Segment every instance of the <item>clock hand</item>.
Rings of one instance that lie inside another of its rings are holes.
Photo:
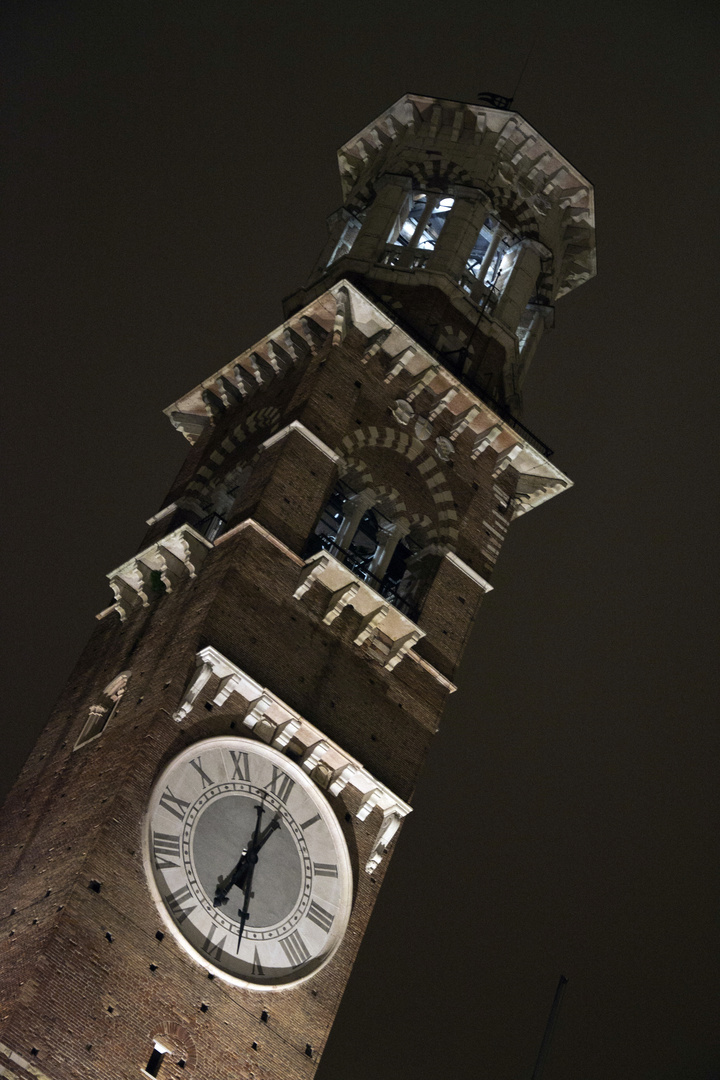
[[[258,853],[274,831],[280,827],[279,815],[274,818],[266,829],[258,837],[258,831],[262,807],[257,807],[258,813],[258,820],[252,844],[246,855],[247,878],[242,886],[244,894],[244,901],[242,909],[237,910],[240,918],[240,928],[238,934],[237,950],[238,954],[244,931],[245,925],[249,917],[249,902],[253,895],[252,890],[252,880],[255,867],[258,861]]]
[[[255,852],[259,852],[260,850],[275,830],[279,828],[281,824],[279,816],[276,816],[270,823],[260,836],[257,844],[253,849]]]
[[[257,814],[257,820],[251,844],[245,856],[245,864],[247,868],[246,877],[243,885],[244,897],[243,907],[238,912],[240,919],[240,926],[236,951],[238,954],[246,922],[249,917],[249,905],[252,894],[252,880],[255,866],[258,860],[258,842],[262,815],[265,807],[259,804],[256,808]]]
[[[227,902],[228,894],[233,885],[244,888],[244,881],[247,875],[251,852],[256,849],[261,819],[264,809],[263,805],[259,805],[255,808],[258,816],[252,839],[247,847],[243,849],[239,860],[227,878],[219,880],[213,901],[215,908]]]

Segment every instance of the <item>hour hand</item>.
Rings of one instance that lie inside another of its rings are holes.
[[[228,903],[228,894],[231,888],[235,885],[242,888],[247,875],[248,867],[248,850],[244,849],[238,862],[229,875],[225,878],[219,878],[213,902],[215,907]]]

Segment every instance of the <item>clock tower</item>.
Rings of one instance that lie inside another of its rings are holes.
[[[455,675],[509,524],[570,485],[546,446],[519,421],[523,383],[540,338],[553,323],[554,301],[594,274],[594,198],[590,184],[516,112],[407,94],[339,151],[344,206],[329,218],[329,238],[307,285],[285,300],[282,324],[170,405],[167,418],[189,443],[188,457],[136,554],[108,574],[112,597],[4,808],[0,880],[0,1075],[17,1080],[88,1080],[137,1077],[280,1080],[313,1077]]]

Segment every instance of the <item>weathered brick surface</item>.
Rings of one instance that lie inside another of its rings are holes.
[[[262,449],[269,436],[295,419],[333,451],[360,460],[376,482],[396,491],[410,516],[438,524],[438,504],[419,464],[364,432],[398,430],[390,409],[410,390],[411,375],[385,382],[389,359],[382,351],[363,365],[364,336],[352,328],[341,345],[328,346],[224,417],[193,449],[167,500],[177,500],[204,467],[212,481],[241,462],[253,470],[230,515],[231,531],[219,539],[195,580],[187,577],[169,593],[155,595],[122,624],[115,612],[102,618],[6,804],[0,847],[0,1040],[34,1063],[54,1080],[139,1076],[157,1037],[174,1052],[163,1065],[162,1077],[282,1080],[313,1075],[387,866],[388,855],[371,879],[364,870],[381,818],[377,810],[363,823],[354,816],[358,794],[350,787],[333,803],[347,838],[356,880],[353,911],[347,935],[332,962],[298,988],[275,993],[246,991],[213,979],[166,935],[157,941],[161,920],[147,887],[141,858],[144,811],[157,773],[187,744],[210,735],[247,732],[242,723],[248,704],[235,694],[221,707],[206,708],[218,683],[213,678],[182,725],[171,719],[195,667],[196,650],[210,643],[341,746],[406,801],[412,794],[449,691],[448,679],[456,668],[484,590],[472,578],[441,557],[418,622],[428,636],[390,672],[372,639],[356,646],[361,615],[348,606],[330,626],[323,623],[329,594],[317,582],[299,601],[292,597],[302,577],[304,545],[339,475],[337,462],[296,430]],[[467,432],[460,435],[453,458],[440,466],[458,531],[457,554],[486,578],[493,567],[483,531],[499,504],[492,475],[494,450],[471,461]],[[107,683],[122,670],[132,670],[126,693],[101,738],[73,752],[74,742]],[[212,454],[243,423],[247,429],[242,444],[214,468]],[[144,547],[189,516],[184,512],[150,526]],[[433,421],[437,434],[448,436],[454,419],[446,410]],[[259,409],[277,409],[274,423],[256,421]],[[510,495],[514,479],[508,471],[496,482]],[[427,410],[433,395],[424,390],[414,404]]]

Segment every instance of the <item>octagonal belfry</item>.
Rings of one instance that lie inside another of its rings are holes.
[[[328,220],[329,237],[307,285],[285,300],[286,315],[292,314],[341,278],[350,279],[473,389],[516,414],[521,410],[523,381],[543,332],[554,324],[554,301],[595,275],[594,203],[592,185],[518,113],[408,93],[338,151],[344,203]]]

